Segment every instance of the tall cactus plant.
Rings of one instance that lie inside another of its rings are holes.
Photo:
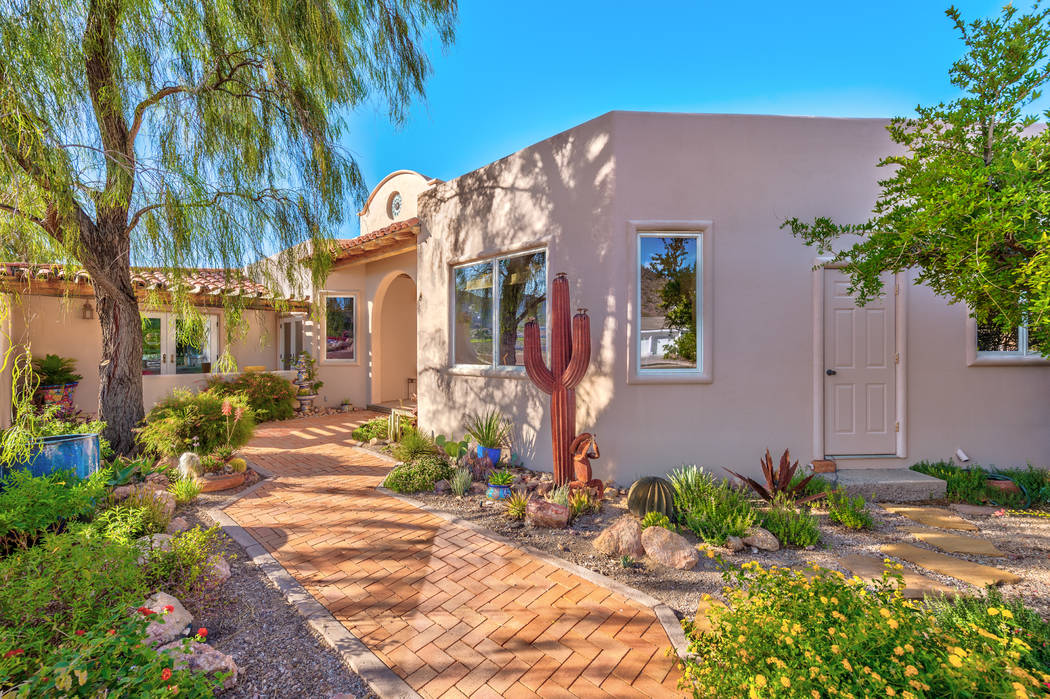
[[[551,397],[551,413],[553,465],[554,480],[559,485],[566,484],[575,478],[570,447],[575,435],[575,388],[583,378],[590,361],[590,323],[585,309],[580,309],[570,322],[569,283],[566,274],[560,272],[553,281],[551,291],[551,327],[549,331],[550,369],[546,366],[541,352],[539,327],[534,318],[526,324],[524,334],[524,359],[526,371],[532,382]]]

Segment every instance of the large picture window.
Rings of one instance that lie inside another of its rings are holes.
[[[702,359],[698,350],[702,329],[702,311],[701,286],[699,276],[701,248],[701,233],[654,232],[638,234],[638,267],[636,271],[639,294],[639,320],[637,336],[638,372],[698,372]]]
[[[192,322],[171,313],[147,313],[142,315],[142,375],[210,373],[217,353],[215,339],[218,334],[218,317],[210,314]]]
[[[540,325],[541,347],[545,352],[546,336],[546,252],[542,250],[501,257],[453,268],[454,298],[453,361],[457,365],[514,367],[524,365],[524,326],[527,321],[534,318]]]
[[[326,296],[325,307],[325,326],[326,330],[325,351],[325,358],[329,360],[356,360],[356,333],[355,296]]]

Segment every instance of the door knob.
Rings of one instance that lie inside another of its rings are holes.
[[[826,375],[831,376],[837,375],[837,371],[833,369],[827,369],[826,371]]]

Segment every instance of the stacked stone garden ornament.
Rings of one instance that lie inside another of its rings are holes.
[[[551,295],[552,311],[550,332],[550,368],[545,365],[541,349],[539,327],[535,319],[528,321],[524,331],[524,359],[526,371],[532,382],[551,397],[551,420],[554,482],[559,485],[566,485],[575,479],[572,447],[575,437],[575,389],[584,376],[590,362],[590,325],[586,309],[580,309],[570,320],[569,283],[566,274],[558,273],[552,283]]]
[[[298,403],[297,412],[303,414],[311,408],[317,395],[313,388],[313,382],[310,376],[310,368],[305,354],[301,354],[295,366],[297,373],[296,380],[292,382],[297,388],[296,397]]]

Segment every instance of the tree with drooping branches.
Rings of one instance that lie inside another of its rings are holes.
[[[456,0],[332,0],[328,2],[144,0],[9,0],[0,11],[0,261],[45,261],[88,271],[102,331],[99,415],[107,424],[105,435],[121,454],[134,450],[133,429],[143,417],[139,300],[131,276],[132,264],[160,268],[169,279],[170,303],[190,335],[204,322],[189,300],[188,269],[203,266],[224,269],[232,285],[245,275],[247,266],[271,255],[272,263],[251,268],[255,278],[275,291],[323,281],[329,262],[331,232],[341,224],[346,203],[362,199],[366,189],[355,161],[341,145],[347,112],[369,100],[387,105],[394,122],[403,119],[410,101],[421,94],[430,68],[422,43],[433,33],[445,46],[453,40]],[[308,276],[301,273],[303,243],[312,249]],[[238,297],[226,295],[227,310],[236,321]]]

